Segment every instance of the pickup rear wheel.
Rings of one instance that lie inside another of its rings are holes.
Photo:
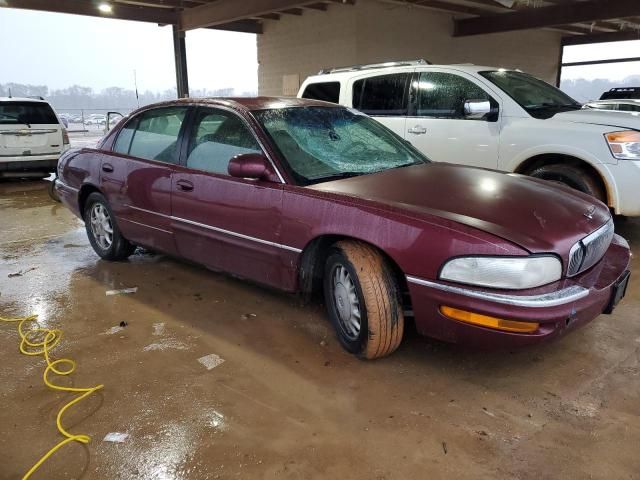
[[[103,259],[113,261],[123,260],[130,256],[134,251],[136,247],[126,240],[121,234],[118,228],[112,211],[105,197],[101,194],[97,192],[93,192],[88,197],[85,203],[84,212],[84,218],[86,231],[90,242],[95,252]]]
[[[380,253],[370,246],[357,241],[341,241],[334,246],[326,261],[324,276],[324,295],[329,315],[340,342],[346,350],[366,359],[374,359],[388,355],[397,349],[401,342],[404,328],[404,319],[397,282],[387,263]]]
[[[587,172],[579,168],[569,165],[553,164],[544,165],[533,170],[529,173],[530,176],[550,181],[564,184],[572,188],[595,197],[599,200],[606,203],[606,195],[603,187],[599,181]]]

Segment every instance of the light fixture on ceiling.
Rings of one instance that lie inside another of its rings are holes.
[[[512,8],[516,2],[516,0],[494,0],[495,2],[500,4],[507,8]]]
[[[110,4],[106,3],[102,2],[104,3],[100,3],[98,6],[99,11],[103,13],[111,13],[112,11],[112,7]]]

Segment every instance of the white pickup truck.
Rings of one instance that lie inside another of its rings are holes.
[[[324,100],[355,108],[373,117],[410,142],[433,161],[455,163],[519,173],[562,183],[595,196],[610,206],[617,215],[640,216],[640,114],[636,113],[582,109],[580,104],[555,87],[520,71],[471,65],[431,65],[421,60],[339,68],[323,71],[306,79],[299,90],[298,97]]]

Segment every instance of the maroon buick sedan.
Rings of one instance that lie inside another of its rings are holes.
[[[531,344],[556,337],[605,313],[610,313],[625,293],[629,277],[630,251],[627,242],[616,234],[607,206],[579,192],[526,177],[467,167],[431,163],[411,145],[364,114],[328,103],[290,98],[239,98],[235,99],[187,99],[143,107],[118,124],[95,149],[84,148],[66,153],[59,162],[56,189],[63,203],[85,222],[88,237],[97,254],[105,260],[125,260],[138,244],[289,292],[323,292],[329,315],[342,345],[350,352],[371,359],[392,353],[401,343],[406,317],[413,317],[419,332],[439,339],[496,348]]]

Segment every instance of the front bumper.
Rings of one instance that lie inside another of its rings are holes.
[[[613,206],[616,214],[632,217],[640,216],[640,195],[638,195],[638,185],[640,185],[640,161],[626,160],[619,160],[617,164],[608,166],[616,185],[616,190],[615,201]]]
[[[450,342],[485,348],[508,348],[529,345],[552,339],[589,322],[607,310],[611,300],[615,283],[629,268],[631,255],[627,242],[617,234],[605,255],[594,267],[575,277],[531,290],[515,292],[478,289],[442,282],[435,282],[411,276],[407,277],[417,329],[421,334]],[[441,314],[439,308],[443,305],[503,319],[536,322],[541,325],[535,333],[514,333],[487,328],[453,320]]]

